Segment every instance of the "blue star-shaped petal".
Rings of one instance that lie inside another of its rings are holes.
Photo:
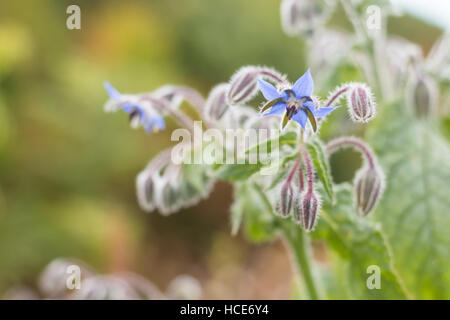
[[[142,107],[137,104],[134,104],[125,100],[122,94],[119,93],[109,82],[105,82],[104,85],[105,89],[112,100],[116,101],[121,104],[121,109],[125,112],[130,115],[130,121],[137,117],[138,117],[139,121],[147,132],[151,132],[155,129],[165,129],[165,122],[162,116],[158,115],[156,112],[151,114],[146,110]]]
[[[324,117],[333,111],[336,107],[327,107],[316,109],[311,97],[314,87],[314,83],[309,68],[308,71],[299,78],[291,88],[280,93],[276,88],[269,83],[260,79],[258,80],[259,88],[263,95],[268,101],[263,107],[261,111],[263,112],[270,108],[269,112],[263,114],[264,116],[271,115],[276,115],[284,113],[284,118],[282,124],[282,128],[287,124],[288,120],[293,120],[301,125],[302,128],[305,129],[308,118],[315,132],[316,128],[316,118],[320,118]]]

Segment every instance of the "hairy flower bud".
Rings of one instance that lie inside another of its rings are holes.
[[[281,217],[285,218],[289,216],[291,212],[293,204],[294,193],[294,189],[292,185],[292,183],[286,181],[282,186],[281,189],[280,198],[278,202],[276,207],[276,211]]]
[[[233,75],[230,81],[230,85],[228,93],[227,98],[229,104],[234,105],[247,102],[252,99],[255,95],[257,91],[258,87],[257,80],[259,71],[258,68],[252,66],[248,66],[240,69]]]
[[[369,214],[375,207],[379,200],[382,194],[384,187],[384,176],[380,169],[376,167],[369,167],[365,166],[356,173],[354,184],[355,188],[355,204],[357,213],[361,216],[365,216]]]
[[[258,93],[258,84],[257,82],[258,78],[264,78],[273,81],[278,85],[283,84],[286,82],[285,76],[270,68],[264,67],[246,66],[241,68],[232,76],[229,84],[229,88],[227,96],[227,104],[234,105],[242,104],[252,99]]]
[[[410,102],[413,108],[414,113],[419,117],[426,117],[433,114],[435,112],[436,104],[436,99],[437,92],[435,83],[429,78],[424,76],[420,76],[416,79],[414,79],[411,91],[412,98]]]
[[[353,84],[347,95],[347,103],[350,115],[355,122],[367,122],[374,117],[376,112],[376,108],[373,96],[370,88],[363,84],[357,83],[358,84]]]
[[[143,210],[149,212],[154,210],[156,206],[155,199],[155,192],[157,180],[160,176],[152,176],[152,172],[148,170],[144,170],[137,175],[136,182],[137,199],[140,206]]]
[[[225,114],[229,108],[226,98],[227,93],[230,85],[223,83],[225,84],[220,84],[214,87],[211,91],[206,102],[204,110],[204,114],[207,119],[211,121],[217,121],[221,119]]]
[[[294,212],[294,218],[295,222],[299,223],[307,231],[313,230],[317,220],[317,214],[319,210],[320,206],[320,201],[313,189],[309,189],[299,197],[298,202],[295,207]]]
[[[283,0],[281,3],[281,18],[282,26],[286,34],[293,36],[301,34],[304,35],[311,35],[319,25],[323,24],[329,16],[334,7],[334,1],[314,0]]]

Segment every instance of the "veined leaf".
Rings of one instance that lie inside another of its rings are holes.
[[[358,299],[404,299],[408,297],[392,265],[391,256],[391,250],[388,246],[378,226],[366,218],[361,218],[355,214],[353,207],[352,187],[347,184],[341,184],[336,191],[337,200],[335,205],[325,202],[316,230],[310,234],[314,239],[325,239],[329,245],[337,254],[332,262],[333,267],[332,272],[334,277],[340,278],[338,282],[342,292],[342,296],[333,298],[345,298],[349,296]],[[367,285],[367,279],[372,275],[366,271],[369,266],[378,266],[380,271],[380,289],[369,289]]]
[[[386,176],[386,189],[373,218],[381,223],[388,240],[393,249],[395,265],[413,297],[419,299],[450,299],[450,293],[450,186],[450,149],[447,141],[442,138],[431,123],[417,120],[407,113],[407,108],[399,103],[382,106],[376,121],[378,121],[369,133],[369,141],[378,157]]]

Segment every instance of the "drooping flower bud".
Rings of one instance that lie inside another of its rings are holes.
[[[280,198],[278,202],[276,207],[276,211],[281,217],[286,218],[290,215],[292,209],[293,203],[294,193],[294,189],[291,182],[287,181],[282,185],[281,189]]]
[[[317,28],[319,26],[325,22],[334,8],[334,1],[300,0],[283,0],[281,3],[281,18],[282,26],[286,34],[292,36],[299,35],[305,35],[310,36]]]
[[[229,104],[234,105],[244,103],[250,100],[254,97],[257,92],[258,87],[257,83],[258,73],[258,68],[252,66],[248,66],[240,69],[233,75],[230,81],[230,85],[228,93],[227,98]]]
[[[149,212],[154,210],[156,205],[154,201],[155,193],[155,181],[151,174],[148,170],[144,170],[137,175],[136,181],[137,199],[140,206],[143,210]]]
[[[411,90],[411,98],[412,98],[410,102],[413,108],[414,113],[419,117],[423,118],[433,114],[435,112],[436,104],[436,94],[437,96],[436,84],[428,77],[420,76],[414,79]]]
[[[355,189],[355,204],[357,213],[361,216],[366,216],[374,209],[378,202],[381,197],[384,187],[384,176],[380,169],[375,166],[374,167],[366,166],[359,170],[356,175],[354,183]]]
[[[212,89],[205,104],[204,114],[207,119],[211,121],[217,121],[221,119],[225,114],[229,108],[226,98],[227,93],[229,88],[229,85],[225,83],[216,86]]]
[[[138,174],[136,181],[137,199],[140,206],[143,210],[149,212],[154,210],[157,206],[157,191],[162,183],[162,178],[160,174],[160,170],[168,164],[170,160],[171,154],[171,150],[169,149],[158,154],[155,158],[151,160],[145,169]]]
[[[298,202],[295,207],[294,212],[294,221],[300,224],[306,231],[310,231],[314,229],[317,219],[317,215],[320,208],[320,201],[314,190],[309,189],[298,198]]]
[[[262,78],[270,80],[274,82],[278,85],[282,84],[286,82],[285,76],[270,68],[264,67],[246,66],[241,68],[232,76],[229,84],[229,88],[227,96],[227,104],[234,105],[242,104],[252,99],[257,94],[258,88],[257,78]]]
[[[284,32],[288,35],[293,36],[298,35],[301,24],[300,10],[299,9],[300,1],[292,0],[283,0],[281,3],[281,19],[282,25]]]
[[[357,83],[352,85],[348,93],[347,98],[347,103],[349,112],[352,119],[356,122],[367,122],[372,119],[375,115],[376,111],[376,107],[372,92],[369,87],[361,83]]]

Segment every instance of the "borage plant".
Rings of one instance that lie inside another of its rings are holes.
[[[245,146],[244,151],[235,156],[235,145],[200,135],[201,143],[182,143],[182,161],[173,161],[175,150],[168,149],[156,156],[138,176],[136,182],[139,205],[146,211],[158,210],[161,214],[169,214],[191,205],[208,196],[216,179],[233,183],[235,196],[231,211],[231,234],[236,234],[242,225],[247,236],[254,241],[268,241],[280,236],[284,239],[300,278],[301,298],[401,298],[448,297],[448,289],[430,284],[437,277],[448,280],[448,252],[437,248],[450,242],[443,229],[450,221],[438,211],[446,203],[439,186],[445,190],[445,170],[450,162],[447,145],[430,126],[439,112],[436,106],[437,86],[444,77],[438,66],[449,62],[442,52],[448,48],[449,38],[440,41],[425,62],[416,46],[404,40],[386,38],[386,21],[391,8],[388,2],[380,1],[382,14],[379,28],[374,32],[365,26],[367,1],[341,1],[347,15],[355,30],[355,35],[323,28],[334,7],[328,1],[284,0],[281,5],[282,25],[287,34],[305,36],[310,46],[309,69],[292,85],[283,74],[269,67],[247,66],[237,71],[229,81],[213,88],[206,100],[195,90],[181,86],[164,86],[152,92],[140,94],[121,94],[109,84],[104,84],[110,97],[105,107],[108,111],[121,110],[129,114],[131,124],[150,132],[166,128],[164,117],[171,117],[197,139],[196,122],[178,107],[185,100],[194,107],[208,130],[224,133],[232,129],[239,130]],[[352,136],[338,137],[325,142],[320,139],[319,132],[325,118],[335,111],[347,110],[353,122],[365,124],[375,117],[377,106],[371,87],[377,96],[380,120],[371,122],[368,132],[351,124],[350,129],[368,136],[381,156],[380,162],[365,140]],[[362,154],[363,165],[355,174],[353,186],[347,183],[336,184],[332,179],[329,158],[337,149],[351,147]],[[310,246],[312,240],[325,240],[330,248],[326,265],[318,264],[312,257]],[[271,131],[277,134],[245,143],[248,130]],[[428,237],[416,242],[413,232],[421,233],[431,224],[428,234],[439,243],[431,243]],[[248,105],[260,92],[266,100],[258,110]],[[210,153],[213,144],[215,161],[202,161],[195,154]],[[335,86],[323,101],[315,94],[313,77],[318,78],[316,92],[325,92]],[[422,211],[414,210],[416,200],[432,203]],[[418,179],[434,180],[418,189],[413,183]],[[335,79],[349,74],[354,76],[336,87]],[[421,265],[429,275],[414,279]],[[398,237],[398,230],[408,225],[409,234]],[[431,216],[439,217],[442,225],[426,219]],[[418,262],[406,257],[414,249]],[[366,218],[379,204],[382,208],[370,218]],[[360,82],[361,74],[365,74],[368,84]],[[250,161],[250,155],[257,152],[256,161]],[[414,217],[414,221],[407,221],[408,213]],[[385,180],[382,168],[388,173]],[[399,53],[405,57],[399,60]]]

